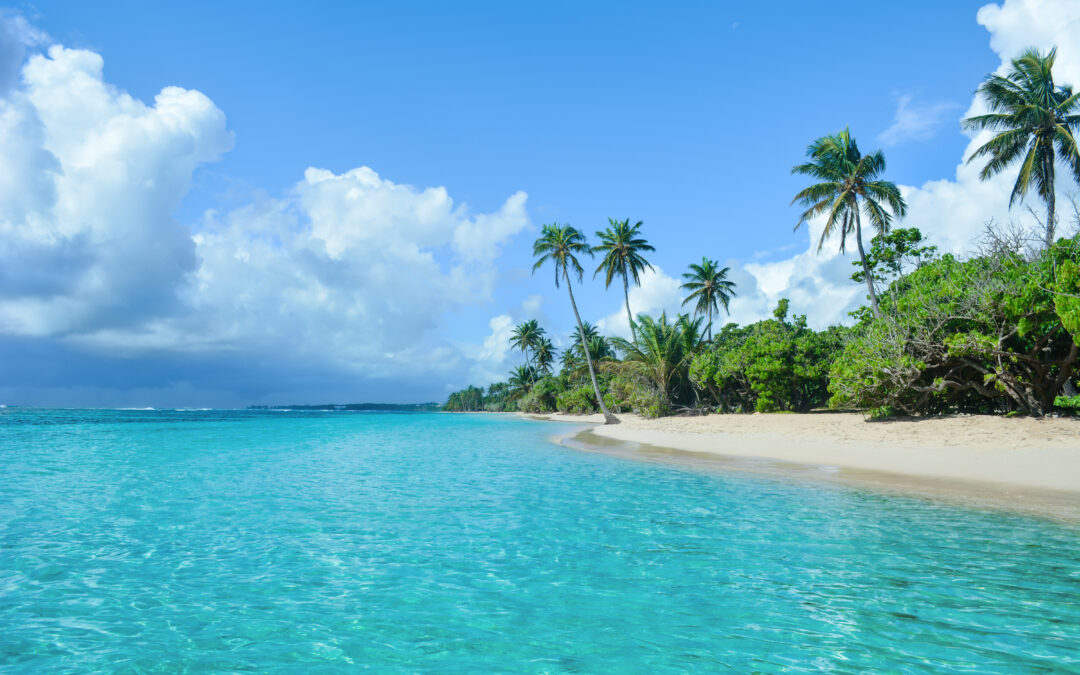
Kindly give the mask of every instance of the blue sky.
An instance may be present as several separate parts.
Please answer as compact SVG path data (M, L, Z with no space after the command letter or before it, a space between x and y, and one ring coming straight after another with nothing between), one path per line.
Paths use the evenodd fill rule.
M810 4L506 3L96 3L38 2L12 6L6 13L9 62L46 64L1 96L44 127L43 148L59 160L60 169L7 152L8 169L52 180L100 160L96 175L126 161L125 185L59 180L50 200L8 212L5 227L33 226L42 267L56 272L48 293L22 289L9 271L0 288L0 402L33 404L238 405L247 403L441 399L449 388L491 379L516 361L497 344L511 322L535 315L557 336L569 332L572 318L547 275L529 276L530 244L541 224L559 219L592 233L611 216L643 220L661 273L632 300L636 312L678 307L676 276L704 254L725 262L746 291L731 318L753 321L785 294L819 326L842 319L860 295L845 283L848 259L807 257L808 232L792 232L797 210L788 203L803 182L788 173L812 138L849 126L863 147L886 149L889 178L912 188L912 221L948 250L961 250L981 218L1013 216L998 201L980 211L986 193L957 170L971 139L958 129L978 82L1021 45L1058 42L1065 72L1077 71L1076 8L1068 3L1009 3L978 13L984 2ZM122 93L150 108L165 86L201 93L180 106L198 130L143 136L97 159L88 145L60 147L57 134L80 124L48 108L84 89L55 84L90 61L42 56L53 45L100 56L110 112L101 112L99 131L127 114ZM417 283L401 294L349 274L372 250L396 252L382 261ZM579 293L584 314L616 334L620 295L589 282ZM342 206L350 197L343 176L361 166L378 173L379 207L358 214ZM108 234L110 204L137 186L134 170L161 192L129 213L131 224ZM453 204L442 217L411 227L425 188L442 188ZM97 260L108 274L134 264L128 278L103 284L120 302L89 293L97 264L72 260ZM453 287L454 270L484 280L425 303L423 284ZM247 248L261 236L279 256L248 274ZM496 232L483 252L466 251L458 239L475 230ZM311 262L311 241L329 241L324 232L350 233ZM394 221L393 241L348 228L376 227ZM111 253L96 248L122 235L136 242ZM308 167L326 170L335 181L304 179ZM73 211L88 223L85 236L71 228ZM25 260L29 244L0 251ZM507 212L503 204L519 191L524 201ZM502 224L467 224L486 213ZM282 239L309 230L303 241ZM954 225L957 211L971 222Z

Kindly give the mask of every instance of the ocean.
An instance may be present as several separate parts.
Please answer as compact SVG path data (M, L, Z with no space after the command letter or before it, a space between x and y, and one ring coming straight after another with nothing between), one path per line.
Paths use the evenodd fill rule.
M45 410L0 409L0 669L4 672L353 672L364 667L378 672L839 672L1035 673L1080 671L1080 526L1051 520L839 485L635 460L563 447L550 439L566 427L501 415L288 411Z

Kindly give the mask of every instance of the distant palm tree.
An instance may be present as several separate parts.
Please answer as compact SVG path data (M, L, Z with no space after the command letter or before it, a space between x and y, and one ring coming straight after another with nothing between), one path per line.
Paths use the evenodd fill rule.
M886 168L884 154L879 150L863 156L847 128L837 134L816 139L806 150L811 161L794 167L792 173L807 175L822 181L803 189L792 199L792 204L798 202L807 207L796 225L796 229L817 215L828 214L818 248L819 252L826 239L839 231L841 252L845 250L847 235L854 233L874 315L880 316L879 303L863 245L860 212L864 211L879 235L887 234L894 214L899 218L905 216L907 206L896 183L876 179Z
M513 330L509 341L511 346L520 349L526 357L526 365L532 365L532 360L529 355L530 350L534 351L540 339L542 339L545 331L539 325L535 319L531 319L516 326Z
M518 394L523 394L529 391L538 378L535 369L528 365L524 366L517 366L511 372L508 383L512 391Z
M594 273L594 277L602 271L605 271L605 288L609 288L615 276L621 277L623 283L625 303L631 334L634 330L634 323L630 308L628 296L628 285L631 278L636 286L640 286L640 273L647 269L653 269L652 265L642 256L642 252L656 250L644 239L639 236L643 222L639 221L631 226L628 219L619 221L609 218L609 227L605 230L596 233L602 244L594 247L594 251L603 253L604 257Z
M551 373L555 358L556 350L550 339L541 336L537 341L534 347L535 366L542 374L547 375Z
M1023 156L1020 169L1010 197L1010 207L1018 200L1022 201L1033 181L1037 192L1047 206L1045 243L1048 248L1055 242L1055 161L1060 158L1069 166L1076 181L1080 183L1080 154L1074 134L1080 130L1080 93L1074 94L1070 85L1055 85L1052 72L1056 57L1056 47L1043 56L1036 48L1029 48L1011 62L1011 66L1005 75L989 74L978 90L992 112L967 118L963 122L965 128L976 131L991 130L999 133L975 151L968 159L969 163L980 157L990 157L979 176L984 181L1003 171L1010 164Z
M584 334L586 343L591 342L600 336L597 328L591 322L586 321L582 323L581 330ZM577 342L573 348L578 355L584 358L580 344L580 335L576 332L569 336L572 342Z
M712 341L712 321L713 313L718 311L718 306L722 306L727 313L731 298L736 295L734 282L727 279L728 267L720 268L716 262L704 257L701 264L693 264L689 266L691 271L682 275L687 281L682 284L681 288L690 292L682 303L683 307L690 302L695 300L694 315L705 314L707 318L708 340Z
M533 254L536 258L533 268L533 273L547 262L551 262L554 266L556 287L558 287L561 276L565 282L578 326L580 338L587 362L595 394L606 424L616 424L620 421L606 407L596 379L595 371L587 345L583 326L573 294L570 276L570 270L574 271L580 282L583 276L583 270L577 258L578 255L592 255L592 251L582 234L571 226L554 223L543 226L541 236L534 243Z

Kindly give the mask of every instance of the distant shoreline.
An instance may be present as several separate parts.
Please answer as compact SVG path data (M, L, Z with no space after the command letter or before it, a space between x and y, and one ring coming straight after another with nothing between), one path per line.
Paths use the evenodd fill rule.
M868 422L858 413L718 415L646 419L630 414L619 415L623 424L604 426L600 415L521 415L528 418L590 425L563 438L563 444L644 459L688 462L756 472L795 474L805 478L853 482L893 491L910 492L1060 516L1080 522L1080 420L1065 418L1005 418L993 416L964 416Z

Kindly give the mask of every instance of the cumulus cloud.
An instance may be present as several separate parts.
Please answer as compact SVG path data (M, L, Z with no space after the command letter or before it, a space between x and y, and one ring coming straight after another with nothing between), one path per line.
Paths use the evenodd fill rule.
M522 362L520 351L511 348L510 340L514 327L520 322L527 319L538 319L543 325L543 316L540 310L544 298L539 295L531 295L524 300L517 309L509 313L503 313L491 318L488 324L489 332L480 346L464 343L458 346L471 362L471 366L465 374L465 380L447 383L446 388L447 392L462 388L467 384L484 384L504 379L509 368ZM550 338L557 343L560 337L553 334Z
M8 10L0 9L0 97L4 95L17 84L20 72L28 49L44 44L48 39L47 35L34 27L21 16Z
M72 350L135 361L157 353L189 364L217 362L231 356L252 371L285 372L282 361L309 372L334 372L368 381L401 376L460 376L476 363L500 363L505 357L492 337L477 354L442 338L443 315L451 308L487 301L496 280L496 260L505 241L530 225L523 191L512 195L495 212L477 213L454 201L443 187L418 188L388 180L366 166L339 174L310 167L289 192L275 197L263 196L227 213L208 211L200 223L182 224L173 217L199 166L216 160L234 144L222 111L200 92L166 86L149 105L106 83L99 54L55 45L21 63L21 80L0 95L0 336L9 344L29 338L64 348L65 358L76 358ZM21 21L0 22L0 38L20 34L24 51L37 38ZM1 59L21 61L26 53L7 50ZM500 337L505 320L491 324Z
M171 87L162 90L151 107L104 83L100 55L53 45L46 55L33 55L23 70L24 84L0 100L0 248L0 331L9 334L42 336L83 332L108 327L129 326L176 310L176 287L196 268L195 247L188 230L171 216L187 189L196 166L214 160L231 147L232 137L226 130L224 114L202 93Z
M681 312L680 305L682 300L680 287L681 281L669 276L657 265L651 269L646 269L640 276L640 285L629 289L629 302L631 311L635 317L641 313L657 315L665 311L670 315L676 315ZM617 309L597 322L597 327L605 334L629 338L631 334L624 303L620 302Z
M883 145L889 146L911 141L922 141L933 137L959 106L950 102L926 103L915 102L911 93L898 96L896 112L893 123L877 137Z

